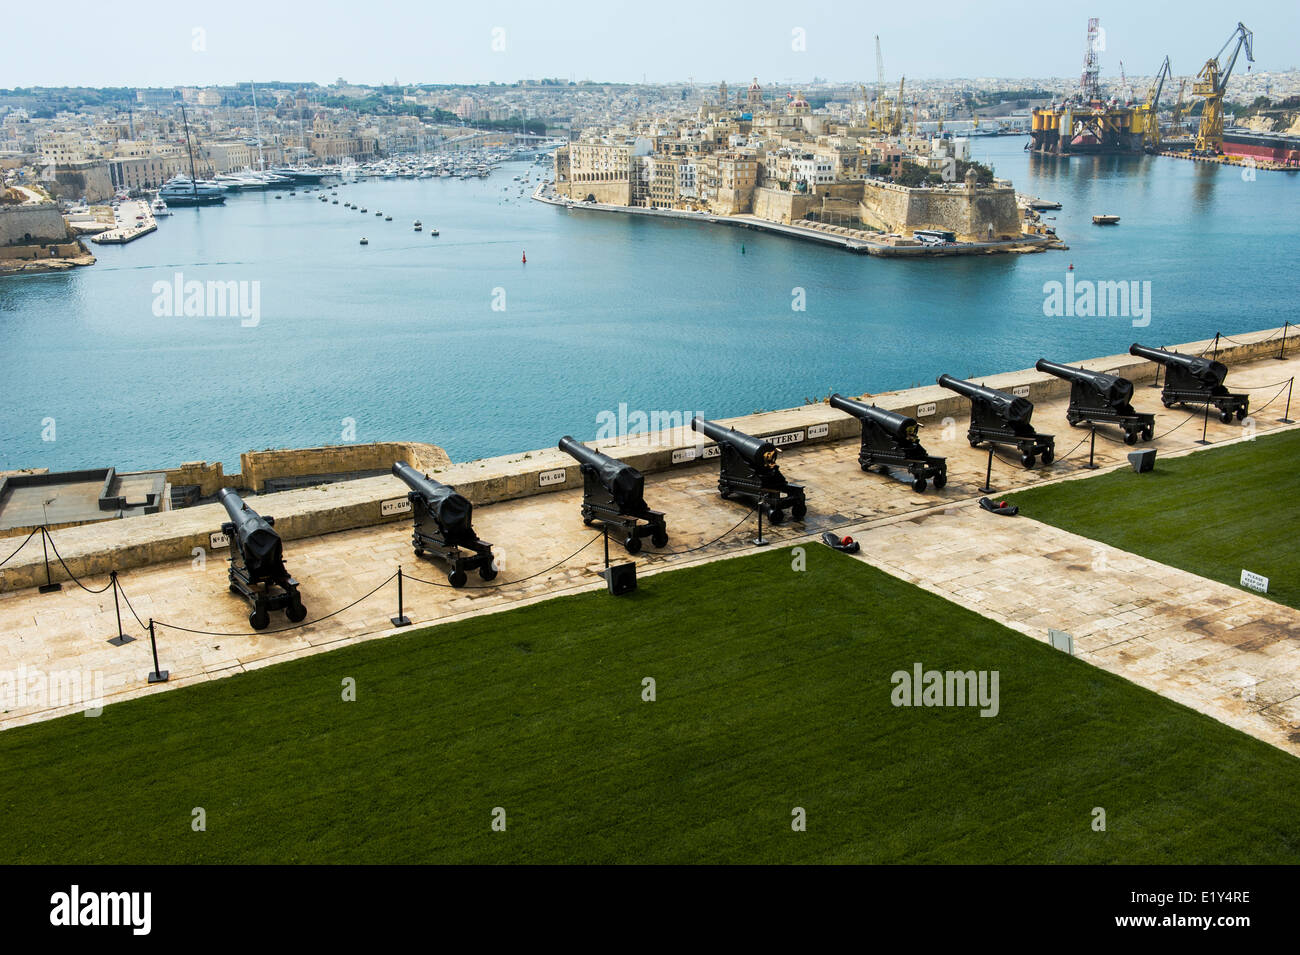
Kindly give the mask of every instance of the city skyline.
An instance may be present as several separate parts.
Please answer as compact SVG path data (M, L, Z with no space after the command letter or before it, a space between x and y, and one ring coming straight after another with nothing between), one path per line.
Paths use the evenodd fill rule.
M641 8L605 10L606 20L582 19L580 30L551 10L512 3L487 4L449 20L445 11L403 0L365 9L318 4L312 17L237 0L218 11L177 14L175 7L150 0L133 8L129 24L104 7L76 0L65 19L83 24L75 33L58 33L50 42L19 44L10 39L0 64L0 88L43 86L148 87L229 85L253 79L331 83L341 77L355 84L470 84L548 78L626 83L718 82L756 75L765 83L807 82L814 76L840 83L875 79L875 35L880 35L886 78L924 79L1070 77L1081 67L1087 18L1097 15L1105 32L1101 60L1102 75L1150 76L1167 53L1178 75L1194 74L1217 51L1239 19L1256 34L1254 70L1292 70L1300 60L1292 38L1300 35L1300 8L1283 3L1256 3L1228 11L1206 2L1188 4L1175 19L1158 7L1106 2L1032 7L1014 3L990 3L986 16L971 20L959 2L937 2L923 23L906 10L870 10L829 3L793 9L774 3L755 3L742 19L731 9L654 8L655 29L647 31ZM49 32L45 17L24 7L9 14L9 38Z

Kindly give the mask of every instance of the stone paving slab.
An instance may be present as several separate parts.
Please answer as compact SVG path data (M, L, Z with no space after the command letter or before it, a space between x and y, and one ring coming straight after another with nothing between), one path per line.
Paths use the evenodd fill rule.
M599 588L600 543L579 518L580 488L476 507L475 530L494 544L505 567L496 582L452 590L437 565L413 557L408 523L390 523L290 541L285 546L287 567L301 583L309 624L290 629L280 613L261 634L249 631L246 603L227 592L225 553L126 570L119 577L132 609L121 605L125 632L140 638L119 648L105 643L116 631L112 594L89 594L72 582L48 596L30 588L0 594L0 729L83 709L85 699L115 701L189 685L396 632L388 620L397 613L395 582L353 608L349 606L395 574L398 567L428 583L406 580L404 611L417 626L506 609L563 594ZM1300 754L1281 728L1298 715L1289 697L1296 639L1277 628L1295 614L1273 603L1029 521L1001 519L970 508L985 477L986 452L968 448L964 420L923 432L928 450L949 459L949 485L941 492L914 493L907 484L858 469L856 440L791 447L781 465L790 478L807 486L810 513L805 523L765 527L765 536L776 544L819 538L825 528L862 538L868 558L888 571L1042 640L1050 625L1074 632L1080 656L1180 700L1199 685L1216 701L1228 666L1258 681L1254 708L1217 703L1204 711ZM647 476L646 500L667 514L671 541L662 555L648 550L637 557L639 576L747 552L757 527L744 505L718 499L715 462L703 462ZM1035 423L1058 434L1059 461L1030 471L995 458L992 483L1004 492L1039 483L1085 477L1086 447L1064 423L1065 400L1037 402ZM1160 409L1157 392L1140 389L1135 404L1157 413L1157 448L1162 456L1197 451L1188 411ZM1264 360L1232 368L1234 388L1269 383L1296 373L1300 360ZM153 668L148 642L134 615L207 633L157 626L160 666L171 673L170 683L149 686L144 677ZM1098 439L1097 460L1105 468L1126 467L1127 445ZM96 692L52 698L50 674L64 674ZM1242 440L1241 426L1210 420L1207 434L1215 442ZM1258 433L1281 429L1279 406L1259 414ZM1005 546L984 548L989 534L1018 535ZM32 675L34 690L19 697L16 674ZM1102 554L1107 568L1103 587L1091 568ZM85 580L91 589L105 586L106 576ZM611 558L626 559L621 547L611 543ZM1187 658L1176 648L1185 643L1198 652ZM1209 661L1210 649L1224 650L1223 658Z

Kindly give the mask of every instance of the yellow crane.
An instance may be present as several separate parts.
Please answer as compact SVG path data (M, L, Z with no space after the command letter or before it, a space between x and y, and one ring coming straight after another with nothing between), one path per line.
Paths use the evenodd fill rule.
M1171 67L1168 55L1166 55L1149 90L1146 102L1138 106L1136 110L1140 125L1139 131L1143 134L1145 147L1151 151L1159 148L1161 139L1158 116L1159 102L1164 83L1171 76Z
M1199 154L1217 154L1222 152L1224 116L1223 111L1223 100L1227 84L1238 56L1244 47L1248 64L1253 62L1253 33L1239 22L1234 32L1215 57L1208 60L1197 76L1193 86L1193 95L1205 98L1194 150ZM1230 45L1233 49L1225 62L1224 56Z
M1184 97L1187 81L1185 77L1180 80L1179 94L1172 109L1170 134L1179 137L1185 134L1186 130L1182 123L1182 118L1188 107Z

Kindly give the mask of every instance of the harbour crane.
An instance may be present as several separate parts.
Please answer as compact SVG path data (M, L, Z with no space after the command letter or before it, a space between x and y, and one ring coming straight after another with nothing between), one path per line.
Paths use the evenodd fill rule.
M1205 98L1194 149L1197 154L1218 154L1222 152L1224 116L1223 111L1223 101L1228 81L1238 56L1244 47L1248 64L1253 62L1253 33L1239 22L1234 32L1220 50L1217 56L1208 60L1197 76L1193 86L1193 95ZM1225 61L1224 56L1230 46L1232 52Z
M879 121L882 117L882 101L884 93L884 73L883 60L879 35L875 35L875 51L877 75L876 100L875 103L876 108L875 115Z
M1183 115L1189 109L1184 97L1187 81L1186 76L1180 80L1179 93L1171 112L1171 123L1170 134L1179 137L1185 135L1186 130L1182 124Z
M1146 102L1137 108L1143 122L1144 145L1151 151L1160 148L1160 132L1158 116L1159 101L1164 84L1171 74L1170 58L1166 55L1149 89Z

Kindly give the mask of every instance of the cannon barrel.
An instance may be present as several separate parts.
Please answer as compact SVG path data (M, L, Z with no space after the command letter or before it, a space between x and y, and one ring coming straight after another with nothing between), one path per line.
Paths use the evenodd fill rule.
M240 551L252 572L278 560L282 552L281 538L268 521L248 506L236 492L228 488L218 490L218 498L231 518Z
M1186 355L1161 349L1153 348L1134 343L1129 350L1131 355L1148 359L1167 366L1177 366L1204 384L1214 386L1221 384L1226 376L1227 368L1220 362L1200 356Z
M614 495L622 505L625 512L630 513L644 509L644 477L640 471L628 464L590 448L567 435L561 438L558 445L560 449L591 469L602 485Z
M1038 371L1047 373L1072 383L1079 383L1089 386L1111 406L1127 405L1133 394L1133 384L1124 378L1100 372L1077 368L1043 359L1039 359L1035 366Z
M423 501L426 508L445 529L468 529L472 520L472 504L451 487L435 480L410 467L405 461L396 461L392 467L392 473L409 486Z
M771 467L775 465L779 450L770 442L698 417L691 421L692 429L705 435L720 443L726 443L753 465L761 467Z
M871 421L883 428L896 439L908 441L917 441L920 425L915 419L901 414L840 395L837 393L830 395L829 402L831 406L846 412L863 421Z
M1033 405L1029 400L944 374L937 378L937 384L967 397L974 402L981 402L989 406L1001 418L1009 422L1029 422L1033 412Z

